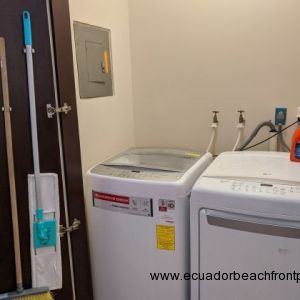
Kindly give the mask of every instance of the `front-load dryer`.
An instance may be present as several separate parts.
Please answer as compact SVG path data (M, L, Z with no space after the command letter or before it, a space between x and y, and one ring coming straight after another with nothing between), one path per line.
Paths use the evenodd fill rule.
M96 300L189 300L189 282L181 280L151 279L152 273L180 273L181 276L189 270L189 202L192 186L200 175L211 162L213 157L209 154L203 155L185 150L142 148L134 148L126 151L109 160L94 167L88 172L89 194L88 198L89 230L94 290Z
M191 300L198 300L296 300L300 299L300 164L289 161L289 153L269 152L228 152L220 155L206 170L197 181L192 191L191 198L191 213L190 217L191 225Z

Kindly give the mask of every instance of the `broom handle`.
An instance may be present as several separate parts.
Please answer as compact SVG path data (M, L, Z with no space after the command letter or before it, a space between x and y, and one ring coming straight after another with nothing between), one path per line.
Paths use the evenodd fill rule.
M13 235L15 258L16 279L17 287L17 291L23 291L22 268L21 263L20 244L17 203L16 190L13 153L12 134L11 124L9 95L8 84L7 68L6 59L5 42L4 38L0 37L0 57L2 89L3 95L4 112L5 126L7 158L8 164L9 181L10 191L11 208L13 231Z

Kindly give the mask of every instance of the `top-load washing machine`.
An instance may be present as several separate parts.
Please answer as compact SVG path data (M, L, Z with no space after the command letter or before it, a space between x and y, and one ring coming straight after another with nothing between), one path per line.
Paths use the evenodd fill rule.
M294 300L300 299L300 164L289 161L289 153L269 152L228 152L220 155L207 169L196 182L191 195L191 269L192 275L191 294L191 300L281 300L285 299Z
M95 300L189 300L189 282L180 280L151 279L151 273L185 272L189 271L189 200L192 187L196 180L213 159L209 153L203 155L183 150L143 148L134 148L126 151L109 160L94 167L88 173L89 192L88 207L89 227L93 280L95 296Z

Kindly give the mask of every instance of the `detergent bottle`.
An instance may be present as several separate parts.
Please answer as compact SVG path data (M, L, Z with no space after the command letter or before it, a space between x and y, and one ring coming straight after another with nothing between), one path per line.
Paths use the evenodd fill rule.
M300 107L298 107L297 110L297 114L298 124L296 129L293 135L291 143L290 158L291 161L300 162Z

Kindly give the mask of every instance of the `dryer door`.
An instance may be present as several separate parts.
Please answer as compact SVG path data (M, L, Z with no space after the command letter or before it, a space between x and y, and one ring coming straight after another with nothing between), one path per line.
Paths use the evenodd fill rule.
M300 222L283 220L275 216L271 218L254 216L207 209L200 209L199 214L199 275L201 279L206 275L210 279L212 274L213 280L203 280L199 280L199 300L213 300L217 299L228 300L280 300L285 299L298 300L300 296L300 284L296 283L297 277L300 283Z

